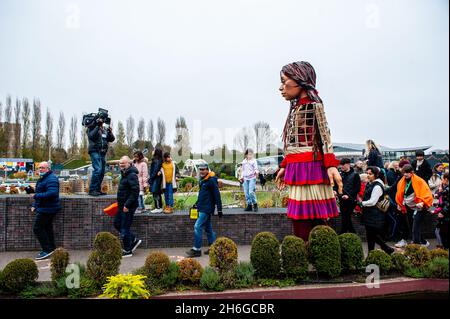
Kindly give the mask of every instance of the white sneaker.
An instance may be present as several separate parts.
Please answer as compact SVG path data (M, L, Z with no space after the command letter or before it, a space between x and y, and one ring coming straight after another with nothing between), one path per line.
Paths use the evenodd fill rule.
M393 246L397 247L395 248L404 248L407 244L406 240L403 239L401 240Z
M429 247L430 245L429 241L426 241L426 243L421 245L421 246L425 247Z
M152 210L151 209L150 213L162 213L163 209L160 209L156 208Z

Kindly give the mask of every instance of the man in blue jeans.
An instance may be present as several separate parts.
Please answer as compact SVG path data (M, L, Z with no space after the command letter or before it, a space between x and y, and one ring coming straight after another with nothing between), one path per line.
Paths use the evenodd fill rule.
M121 172L121 178L119 183L117 197L118 207L118 211L114 221L114 226L119 233L123 243L123 250L122 257L131 257L136 249L143 241L139 239L132 233L130 229L133 221L134 214L138 206L138 201L140 189L138 178L138 171L136 167L132 166L131 159L127 156L125 156L120 159L119 164Z
M108 150L108 143L113 142L115 138L112 132L112 128L108 125L105 125L100 117L95 123L88 127L89 153L92 161L93 171L89 188L89 195L94 196L107 195L101 191L101 185L104 177L106 166L106 154Z
M199 164L199 170L200 178L198 199L196 204L199 215L194 227L194 244L193 248L186 252L187 257L200 257L203 237L203 228L207 235L208 245L210 246L216 241L216 233L213 231L211 218L215 211L216 207L219 218L222 218L222 204L217 179L214 172L210 172L207 164ZM209 255L209 249L204 252Z

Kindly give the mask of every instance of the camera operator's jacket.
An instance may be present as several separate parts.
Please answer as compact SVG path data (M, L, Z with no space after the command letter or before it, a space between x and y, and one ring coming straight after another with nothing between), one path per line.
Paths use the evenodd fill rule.
M91 153L98 152L104 154L106 154L108 150L108 143L110 142L114 142L115 138L112 132L108 130L106 132L106 138L102 138L102 129L97 124L96 126L88 128L89 149L88 150L89 154Z

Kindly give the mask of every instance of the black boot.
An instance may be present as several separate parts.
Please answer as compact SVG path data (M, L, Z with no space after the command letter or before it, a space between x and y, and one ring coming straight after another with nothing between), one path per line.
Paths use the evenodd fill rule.
M258 211L258 204L254 204L253 207L253 211L256 212Z
M248 204L246 209L244 211L248 212L251 211L252 211L252 205L250 204Z

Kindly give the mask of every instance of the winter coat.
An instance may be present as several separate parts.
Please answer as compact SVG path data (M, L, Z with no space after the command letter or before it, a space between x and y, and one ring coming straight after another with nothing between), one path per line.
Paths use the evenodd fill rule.
M151 161L149 178L150 190L153 194L161 194L162 175L158 176L158 172L161 172L162 164L162 160L156 159L155 158Z
M200 180L199 187L199 193L197 203L196 202L198 212L210 214L214 214L216 206L218 211L222 211L222 205L220 193L218 185L218 180L214 172L210 172L207 176Z
M103 137L104 129L97 125L88 128L88 138L89 142L88 153L98 152L104 155L108 152L108 142L114 142L115 138L111 130L106 130L106 137Z
M131 211L135 210L138 207L139 189L138 171L136 167L131 166L126 170L121 172L121 177L118 188L117 199L119 210L123 210L123 207L127 207Z
M380 169L384 168L382 157L381 153L376 149L371 149L368 155L368 166L375 166L380 168Z
M135 162L134 165L137 168L138 172L138 176L140 191L144 191L146 187L148 187L149 176L148 171L148 159L144 157L140 162Z
M59 181L57 176L51 171L49 171L37 181L34 198L34 202L32 205L37 213L50 214L55 214L61 210L59 195Z
M359 174L356 173L353 168L350 168L350 171L346 172L341 171L341 175L343 184L343 194L349 196L351 201L355 202L358 194L361 188L361 182Z
M429 180L433 174L433 172L431 166L427 160L425 158L420 166L417 166L417 160L412 161L411 165L414 168L415 174L423 179L428 183Z
M375 205L373 206L365 206L361 208L363 213L362 218L362 223L366 226L368 226L379 229L383 227L385 222L385 213L381 212ZM384 192L384 186L381 180L378 179L373 182L366 185L363 197L363 201L366 201L370 199L375 188L380 186L383 191L383 195L379 198L377 202L383 198Z

